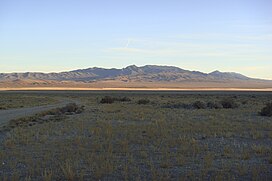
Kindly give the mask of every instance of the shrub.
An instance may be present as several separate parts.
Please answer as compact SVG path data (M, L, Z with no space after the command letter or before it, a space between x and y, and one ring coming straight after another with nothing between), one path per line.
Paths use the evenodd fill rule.
M77 104L73 103L70 103L68 104L64 107L60 108L60 112L63 113L81 113L83 111L83 107L79 107Z
M127 102L131 101L131 99L127 97L121 97L123 98L119 98L117 101L123 102Z
M138 104L147 104L151 101L150 100L146 99L140 99L139 101L138 99Z
M249 103L247 102L249 101L246 100L242 101L243 106L244 105Z
M110 104L114 103L115 99L114 98L109 96L105 96L105 97L101 99L100 103L105 104Z
M6 129L4 130L9 130L19 126L32 126L39 122L39 123L51 121L59 121L63 120L64 117L65 119L65 115L78 114L82 113L84 109L84 106L78 106L78 105L74 103L70 103L65 106L60 108L57 108L46 111L39 113L34 116L26 117L21 118L12 120L8 123L8 125L4 127Z
M187 104L181 103L183 104L169 104L162 106L163 108L178 109L183 109L181 108L186 109L193 109L193 106L191 104Z
M128 102L132 100L131 99L127 97L120 97L122 98L118 97L120 98L115 97L105 96L105 97L101 99L100 103L105 104L111 104L115 102L116 101L124 102Z
M208 108L213 109L219 109L223 108L222 104L221 104L217 102L208 102L207 105Z
M55 115L72 114L79 114L83 112L84 108L84 106L78 106L78 105L74 103L70 103L65 106L60 108L56 108L51 110L45 111L39 114L42 116L51 115Z
M0 106L0 110L5 110L7 108L5 107Z
M206 108L206 104L205 103L200 101L197 101L192 104L193 108L198 109L205 109Z
M221 104L223 108L228 109L233 108L231 109L237 108L240 106L232 99L225 99L221 101Z
M262 116L266 116L271 117L272 115L272 101L271 103L267 103L265 107L262 108L261 112L258 113Z
M270 156L268 160L270 165L271 163L272 165L272 156Z

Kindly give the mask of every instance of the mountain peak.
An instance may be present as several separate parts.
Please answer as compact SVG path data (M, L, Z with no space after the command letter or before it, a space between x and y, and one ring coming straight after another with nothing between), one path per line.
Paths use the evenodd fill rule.
M223 73L218 70L216 70L212 72L209 74L214 74Z
M134 65L130 65L126 67L125 66L125 70L127 68L134 68L132 69L137 68L139 68L137 66L133 64Z
M138 67L135 65L131 65L129 66L125 67L127 68L123 68L123 70L135 70L133 71L138 70L139 67Z

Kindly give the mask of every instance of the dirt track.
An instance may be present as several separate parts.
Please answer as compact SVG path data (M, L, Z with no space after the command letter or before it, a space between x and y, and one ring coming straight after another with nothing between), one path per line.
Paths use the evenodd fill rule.
M25 108L20 108L5 110L0 110L0 127L2 126L9 121L13 119L15 119L19 118L33 115L37 113L49 110L55 108L65 106L66 104L74 102L75 101L69 100L61 100L59 103L55 104L48 105L42 106L31 107Z

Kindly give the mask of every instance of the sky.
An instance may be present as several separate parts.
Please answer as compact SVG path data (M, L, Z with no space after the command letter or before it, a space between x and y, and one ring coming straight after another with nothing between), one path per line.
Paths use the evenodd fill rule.
M251 77L272 79L272 0L163 0L51 0L42 1L32 0L0 0L0 72L24 72L28 71L39 72L56 72L93 67L120 68L134 64L138 66L147 65L172 65L185 69L202 71L207 73L216 70L241 73Z

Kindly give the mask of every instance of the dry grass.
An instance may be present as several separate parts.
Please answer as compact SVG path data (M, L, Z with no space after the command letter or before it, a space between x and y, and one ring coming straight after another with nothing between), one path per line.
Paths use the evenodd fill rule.
M57 102L57 101L54 97L50 96L41 96L25 94L19 94L21 95L15 94L9 94L1 93L0 102L0 110L4 110L14 108L19 108L36 106L40 106L49 104L53 104Z
M100 100L105 97L105 93L85 93L79 94L67 93L64 97L70 96L82 102L85 106L85 111L80 114L66 116L65 120L51 121L24 127L16 127L8 132L3 133L0 154L0 171L1 179L6 179L59 180L180 180L184 179L193 180L271 180L272 176L271 156L272 152L272 121L270 117L263 117L258 115L258 111L263 107L267 99L271 98L271 94L258 94L253 96L249 94L234 96L230 94L195 94L189 95L185 94L149 93L128 93L124 94L110 93L113 97L127 96L132 101L124 102L115 102L111 104L100 104ZM234 109L184 109L183 107L165 108L165 105L193 104L197 101L204 102L215 102L226 99L234 99L240 106ZM138 104L139 99L147 99L151 101L147 104Z
M84 106L80 106L74 103L70 103L66 105L66 106L58 108L53 109L39 113L33 116L25 117L17 119L12 120L6 125L2 127L0 127L0 131L8 131L15 128L22 127L31 127L37 124L41 124L52 121L57 122L55 121L60 121L64 120L66 115L80 114L81 113L84 111Z

